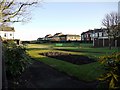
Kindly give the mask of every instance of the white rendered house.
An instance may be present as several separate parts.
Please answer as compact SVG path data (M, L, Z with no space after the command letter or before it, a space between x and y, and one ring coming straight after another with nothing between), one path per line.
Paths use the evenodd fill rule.
M14 39L14 31L15 33L14 27L0 27L0 35L3 41L4 40L10 40Z

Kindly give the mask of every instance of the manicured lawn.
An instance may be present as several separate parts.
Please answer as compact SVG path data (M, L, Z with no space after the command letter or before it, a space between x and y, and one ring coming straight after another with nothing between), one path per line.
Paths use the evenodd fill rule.
M72 52L70 51L75 52L80 53L80 54L94 57L99 57L103 55L107 55L112 53L115 52L120 52L120 49L116 48L112 48L111 50L107 47L101 48L103 47L99 48L92 47L92 44L79 44L79 46L71 47L67 46L69 47L54 47L54 49L65 51L67 51Z
M107 48L92 48L91 45L92 44L86 45L87 44L83 45L73 46L69 46L69 44L64 47L65 46L60 47L62 46L55 46L55 44L30 44L26 47L28 48L27 50L31 57L48 65L62 72L66 73L71 76L76 77L81 80L88 81L93 81L97 79L100 75L104 73L104 70L102 68L103 66L98 62L96 62L88 64L81 65L77 65L67 62L59 60L52 58L51 58L44 56L38 54L40 53L52 51L54 51L68 53L82 55L92 56L96 56L97 57L102 55L106 53L107 54L109 54L115 51L116 50L117 52L117 49L111 50L111 51ZM71 51L66 51L69 50ZM99 53L94 53L97 52ZM61 49L63 50L60 50Z
M74 52L81 53L81 54L93 57L99 57L103 55L107 55L112 53L115 52L119 52L119 50L115 48L111 50L110 50L107 48L88 48L90 47L82 48L84 47L78 48L77 47L75 48L71 47L67 48L63 47L65 48L61 47L57 48L59 47L55 48L55 49L63 51L67 51L72 52L70 51Z
M71 76L73 76L79 78L81 80L87 81L91 81L96 80L96 78L104 72L101 68L102 68L100 64L97 62L89 64L83 65L77 65L63 61L58 60L51 58L50 58L37 54L41 51L37 50L32 50L28 52L30 53L29 54L34 58L37 60L38 60L45 63L46 64L47 64L56 69L62 72L64 72ZM47 52L48 50L47 51L43 51L43 52Z

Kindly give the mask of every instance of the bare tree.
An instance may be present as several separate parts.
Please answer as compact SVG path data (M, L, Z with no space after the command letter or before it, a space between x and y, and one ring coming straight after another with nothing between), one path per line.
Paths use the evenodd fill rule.
M30 11L30 7L32 7L36 5L37 5L40 0L39 1L37 0L0 0L0 25L12 23L19 22L23 22L28 20L31 18L27 15L30 15L28 14Z
M30 12L30 8L37 5L38 4L40 0L39 1L37 0L0 0L0 30L2 26L5 26L11 23L19 22L23 22L28 21L30 17L27 15L29 15L28 13ZM2 60L2 50L0 50L0 64L1 64L2 61L2 64L0 68L5 67L5 62L3 58ZM5 78L1 79L0 77L0 80L3 80L3 84L4 84L3 87L3 88L7 88L6 87L5 81L6 81ZM3 68L4 77L6 76L5 73L5 69ZM2 49L2 45L1 45L0 46L0 49ZM0 74L2 71L3 70L0 70ZM1 41L0 39L0 45L1 44ZM0 83L0 85L1 87L2 85Z
M111 49L112 40L113 41L115 41L119 36L120 38L120 25L118 19L118 13L117 12L113 12L111 13L106 15L102 22L103 25L107 28L107 32L109 41L109 48Z

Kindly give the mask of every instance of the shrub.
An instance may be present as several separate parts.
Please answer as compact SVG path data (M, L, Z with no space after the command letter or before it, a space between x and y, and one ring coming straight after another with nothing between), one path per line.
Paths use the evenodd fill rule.
M31 60L27 53L26 54L26 50L24 46L17 46L15 43L11 42L5 42L3 45L3 57L5 61L6 69L7 76L11 78L14 78L20 75L25 69L28 65L28 63L29 65L31 61L29 60Z
M104 66L105 71L106 69L106 73L105 73L102 75L101 76L99 79L101 81L106 81L104 82L108 83L108 85L109 89L113 89L120 88L120 51L119 53L115 53L111 55L107 56L104 56L100 57L100 60L101 64L105 65Z

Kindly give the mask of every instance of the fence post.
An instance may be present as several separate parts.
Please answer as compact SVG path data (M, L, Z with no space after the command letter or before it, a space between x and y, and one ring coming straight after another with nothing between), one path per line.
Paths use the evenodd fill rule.
M0 90L2 89L2 41L0 36Z

